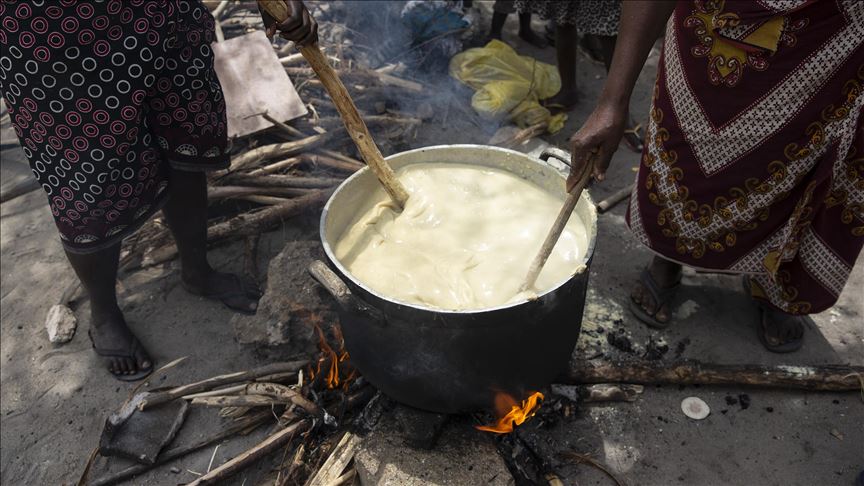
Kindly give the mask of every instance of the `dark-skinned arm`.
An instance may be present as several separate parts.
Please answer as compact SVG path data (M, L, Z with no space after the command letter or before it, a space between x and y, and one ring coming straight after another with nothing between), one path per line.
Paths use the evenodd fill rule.
M611 65L599 99L594 110L580 129L571 138L571 176L567 182L568 193L576 182L575 176L586 163L594 162L593 177L598 182L604 180L606 171L624 133L629 102L634 86L655 41L663 30L676 4L676 0L624 0L622 4L619 32Z
M318 43L318 37L317 33L318 27L317 23L301 0L284 0L289 9L290 15L286 20L280 23L275 21L259 4L258 7L263 19L268 38L272 38L277 32L284 38L294 42L300 46L312 45ZM284 1L282 0L265 0L268 1Z

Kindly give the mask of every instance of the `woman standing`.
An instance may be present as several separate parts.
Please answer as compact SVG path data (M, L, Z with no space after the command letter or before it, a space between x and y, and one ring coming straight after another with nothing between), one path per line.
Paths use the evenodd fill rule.
M854 0L696 1L625 1L614 59L598 105L580 130L572 138L574 168L593 162L595 179L602 180L623 131L630 94L655 38L666 25L665 43L659 66L645 149L628 212L628 223L638 240L657 254L641 276L632 294L631 311L651 327L668 327L682 266L745 275L747 289L762 310L756 333L766 348L777 353L798 350L803 340L803 316L829 309L840 295L864 243L864 132L861 121L864 102L864 3Z
M255 313L260 292L236 276L213 270L206 258L207 171L228 168L225 104L213 66L214 19L200 1L168 0L110 0L102 1L46 0L0 2L0 85L17 135L32 170L46 192L68 259L89 295L92 321L88 334L98 355L105 357L108 370L121 381L144 378L152 369L152 359L127 325L116 300L115 287L121 242L161 209L178 246L184 287L194 294L216 299L238 312ZM302 43L317 41L315 25L301 2L292 2L294 16L277 27L289 38Z

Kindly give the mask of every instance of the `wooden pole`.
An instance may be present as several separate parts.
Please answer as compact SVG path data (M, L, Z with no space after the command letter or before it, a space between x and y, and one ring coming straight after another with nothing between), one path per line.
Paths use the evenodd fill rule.
M403 185L396 179L394 171L384 159L359 113L352 99L342 82L327 61L317 44L299 47L300 52L309 63L333 101L342 118L349 135L355 143L362 157L384 187L386 191L399 208L403 208L409 196ZM274 0L258 0L258 6L278 22L284 22L290 15L290 11L285 2Z
M682 361L667 363L657 361L615 362L578 361L570 365L569 371L560 379L569 384L614 383L662 384L686 385L690 384L711 385L739 385L810 390L815 391L852 391L861 390L864 377L864 366L823 365L815 366L769 366L749 364L737 364L733 365L704 363L696 361Z

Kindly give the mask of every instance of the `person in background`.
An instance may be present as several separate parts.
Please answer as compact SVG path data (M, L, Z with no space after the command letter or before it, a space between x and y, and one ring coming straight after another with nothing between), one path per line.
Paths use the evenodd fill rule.
M597 0L565 1L543 0L536 1L516 0L516 8L520 15L535 13L555 23L555 41L557 65L561 80L561 90L553 97L545 101L545 105L550 109L569 112L578 101L579 97L577 86L577 47L581 47L592 60L603 64L608 72L613 55L618 29L621 6L620 0ZM628 114L628 125L623 138L624 142L633 151L640 152L643 146L641 130L641 126L633 121Z
M214 18L200 1L170 0L109 0L104 2L15 0L0 2L0 88L21 145L35 175L45 191L69 262L89 295L92 319L88 333L96 353L105 359L107 369L118 379L129 381L143 378L154 368L151 356L130 329L118 304L115 289L121 243L160 209L179 249L182 285L191 293L218 300L237 312L255 313L260 291L237 276L212 269L206 255L207 185L205 172L228 168L225 104L213 66ZM316 26L301 2L291 1L292 17L277 26L270 20L267 31L280 30L285 37L302 44L317 42Z
M489 35L489 39L495 39L502 40L502 31L509 14L516 12L514 0L496 0L493 5L493 13ZM519 37L531 44L539 48L543 48L548 45L547 41L531 29L531 12L521 12L518 14L519 24Z
M574 174L587 163L593 164L594 179L602 181L624 129L631 92L656 37L667 26L658 70L644 152L626 218L636 238L656 254L633 288L630 309L639 320L654 328L668 327L674 312L673 300L680 285L682 264L703 270L744 275L745 289L761 309L756 334L768 351L789 353L802 347L805 315L826 310L836 302L864 245L864 21L864 2L852 0L830 1L749 2L728 0L724 2L682 1L624 1L620 32L610 70L597 106L572 140Z

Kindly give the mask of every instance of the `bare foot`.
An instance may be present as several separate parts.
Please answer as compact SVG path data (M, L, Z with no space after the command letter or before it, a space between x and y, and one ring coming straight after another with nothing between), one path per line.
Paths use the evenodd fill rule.
M522 39L538 48L544 48L548 46L548 41L544 38L532 30L529 29L525 30L520 30L518 35Z
M241 313L254 314L258 306L258 302L262 295L261 291L253 283L247 282L236 275L217 271L210 269L198 273L185 271L182 278L184 286L190 293L212 299L220 301L231 309Z
M570 90L564 90L563 88L558 93L551 97L542 101L543 105L554 112L570 111L578 101L579 97L578 91L574 89Z

